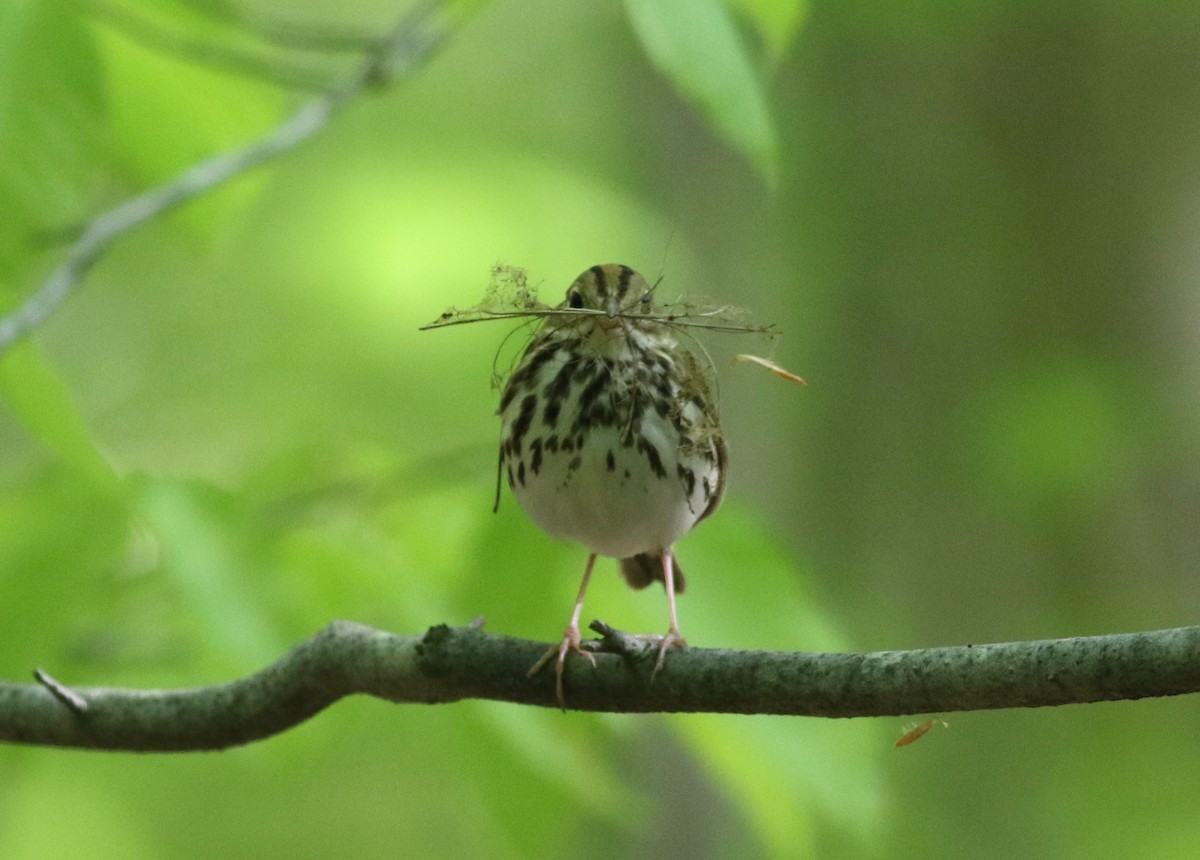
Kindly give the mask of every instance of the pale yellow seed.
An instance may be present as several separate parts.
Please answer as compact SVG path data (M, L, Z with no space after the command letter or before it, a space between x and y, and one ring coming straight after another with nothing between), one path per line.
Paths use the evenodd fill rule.
M746 362L750 362L758 365L768 370L778 376L789 381L802 385L806 384L805 380L799 376L783 368L771 361L762 357L748 354L739 354L734 356L733 363Z
M939 724L944 728L948 728L948 724L939 718L930 718L909 728L894 745L898 748L906 746L918 740L932 729Z

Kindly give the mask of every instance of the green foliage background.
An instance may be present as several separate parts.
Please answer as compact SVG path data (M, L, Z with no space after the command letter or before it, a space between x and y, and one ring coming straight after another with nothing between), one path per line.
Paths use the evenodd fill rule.
M45 328L0 359L0 677L23 680L39 664L69 683L162 686L210 683L250 672L335 617L409 633L486 614L490 629L550 640L562 629L584 556L541 535L510 502L490 513L496 432L490 374L502 323L417 333L446 307L478 301L494 262L526 266L548 299L592 263L623 262L665 279L663 290L738 303L786 332L775 357L810 380L802 391L746 366L723 372L722 393L734 467L728 503L679 547L691 586L680 604L684 631L695 645L792 649L880 649L1116 632L1196 623L1200 550L1200 419L1196 235L1200 140L1200 9L1119 2L909 4L501 1L455 9L455 33L412 80L363 98L308 147L126 238ZM1179 700L949 716L950 728L894 751L904 720L585 716L476 702L427 709L350 700L278 739L219 754L132 756L21 748L0 749L0 855L6 858L247 856L1180 857L1200 845L1198 703ZM0 25L0 311L15 307L54 265L56 239L100 210L271 128L304 98L130 38L95 4L2 0ZM388 4L129 0L123 7L206 44L258 52L244 25L247 15L382 33L397 12ZM607 569L594 585L587 612L627 629L658 630L666 621L660 594L628 592ZM326 77L347 63L306 57Z

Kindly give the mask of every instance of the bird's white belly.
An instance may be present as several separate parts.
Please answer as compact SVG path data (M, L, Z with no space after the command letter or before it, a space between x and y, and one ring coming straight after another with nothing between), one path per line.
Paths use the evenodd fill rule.
M617 429L605 428L590 431L581 450L543 452L536 474L531 467L524 470L524 481L513 481L513 493L524 510L545 532L560 538L578 541L597 554L621 558L668 548L689 531L698 520L706 505L700 479L689 496L678 474L677 441L672 448L668 439L657 440L665 475L661 477L648 467L644 453L621 445Z

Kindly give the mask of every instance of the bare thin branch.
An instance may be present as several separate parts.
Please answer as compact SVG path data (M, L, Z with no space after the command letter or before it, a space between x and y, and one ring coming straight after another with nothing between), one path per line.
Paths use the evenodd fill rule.
M242 25L252 32L257 38L280 47L292 50L329 54L350 53L360 53L377 50L381 39L359 29L349 29L326 24L317 27L297 25L293 22L271 18L270 9L248 9L242 9Z
M236 48L197 38L179 30L170 28L124 6L104 0L72 0L73 4L94 19L122 33L131 40L173 57L238 75L265 81L280 86L313 92L324 90L329 85L326 76L320 69L308 68L284 60L278 55L265 53L262 49Z
M90 220L43 285L12 313L0 319L0 354L45 321L81 283L85 275L118 238L137 227L251 169L292 151L324 128L335 113L367 89L409 73L427 57L446 32L445 20L435 5L423 5L403 18L377 52L370 54L354 73L299 109L294 115L252 144L194 165L166 184L139 195Z
M64 706L77 713L84 713L88 708L88 703L84 698L49 675L45 670L39 668L34 671L34 678L54 695Z
M653 683L654 652L623 651L624 635L600 625L608 632L594 668L584 658L569 659L565 678L567 709L614 712L709 712L840 717L885 716L1005 708L1053 706L1200 692L1200 627L1093 637L857 654L711 650L696 648L673 652ZM43 685L0 683L0 740L17 743L127 751L185 751L223 748L265 738L300 723L344 696L363 693L398 703L446 703L473 697L556 708L553 673L528 678L528 671L548 645L486 633L474 625L458 628L435 626L420 637L395 635L347 622L335 622L260 672L224 685L180 690L132 690L97 687L72 689L89 704L86 713L69 709Z

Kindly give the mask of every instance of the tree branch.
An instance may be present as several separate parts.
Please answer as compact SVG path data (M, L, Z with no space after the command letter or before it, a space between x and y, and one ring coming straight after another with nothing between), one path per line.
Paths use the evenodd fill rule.
M300 108L294 115L255 142L196 164L168 183L139 195L90 220L48 279L12 313L0 319L0 355L24 335L43 323L68 297L116 239L135 228L249 170L289 152L322 130L339 110L365 90L411 72L442 38L447 27L443 15L435 5L421 4L401 20L389 37L367 56L355 72Z
M266 81L281 86L312 92L326 90L329 80L317 69L282 63L279 57L241 48L232 48L194 37L184 32L171 29L129 8L102 0L70 0L74 5L95 20L120 32L130 39L165 54L234 74Z
M1200 692L1200 627L1066 639L855 654L712 650L696 648L670 652L665 669L651 682L654 651L597 621L592 628L608 632L596 654L596 667L576 656L567 660L566 695L568 709L613 712L709 712L837 717L874 716L1059 705ZM552 671L528 678L528 671L548 645L465 628L433 627L420 637L395 635L347 622L334 622L265 669L229 684L182 690L137 690L0 683L0 740L19 743L127 751L176 751L218 749L262 739L300 723L345 695L368 694L394 702L435 704L474 698L556 707Z

